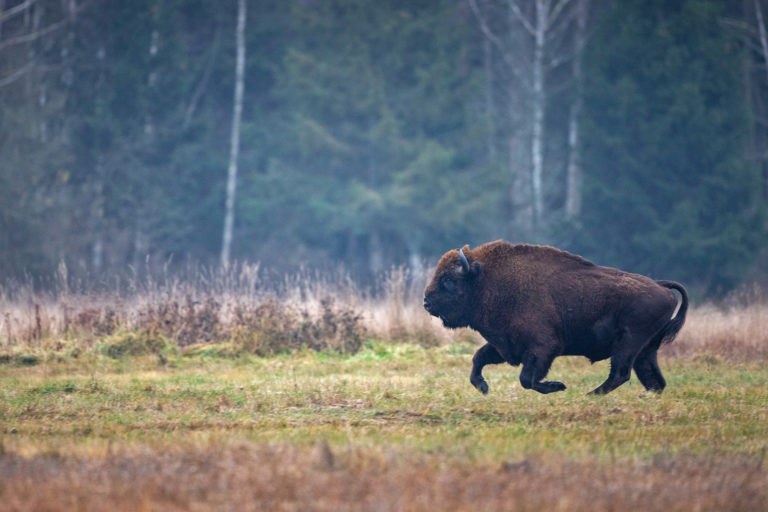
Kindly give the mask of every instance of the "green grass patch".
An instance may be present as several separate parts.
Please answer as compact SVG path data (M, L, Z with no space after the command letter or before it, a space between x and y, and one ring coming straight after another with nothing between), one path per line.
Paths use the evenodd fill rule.
M768 443L768 373L762 364L712 364L706 361L661 361L669 384L663 395L648 394L635 379L605 397L585 396L607 376L607 364L590 365L581 359L558 359L550 375L570 386L563 392L545 396L519 387L518 369L503 365L488 367L486 373L492 391L484 397L468 384L471 351L455 346L438 348L370 343L355 355L307 352L273 357L228 359L206 351L174 357L164 365L154 356L162 345L124 350L146 356L119 361L104 356L72 363L0 367L0 432L6 445L32 450L54 439L67 446L97 443L139 444L149 442L215 438L311 445L320 437L335 446L393 446L411 451L460 455L475 460L497 461L520 455L543 454L573 457L650 457L660 453L745 453L762 451ZM108 347L126 347L123 338Z
M296 508L326 510L497 510L518 506L525 510L756 510L768 499L768 480L762 468L768 442L768 373L763 363L727 363L707 358L661 360L669 385L662 395L648 393L635 379L603 397L585 395L608 375L608 362L591 365L577 358L558 358L550 376L569 385L566 391L545 396L520 388L517 369L504 364L485 368L491 392L482 396L467 382L473 349L470 344L436 347L368 342L354 355L306 350L264 358L240 352L234 357L229 344L212 344L175 351L132 338L119 336L76 358L42 357L36 366L0 365L0 473L8 476L0 487L0 500L42 510L230 509L235 510Z

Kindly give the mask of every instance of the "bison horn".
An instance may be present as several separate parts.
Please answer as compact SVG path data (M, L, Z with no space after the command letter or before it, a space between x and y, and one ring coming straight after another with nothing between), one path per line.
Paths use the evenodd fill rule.
M464 253L463 254L463 249L459 249L459 254L463 271L465 272L469 272L470 268L468 261Z

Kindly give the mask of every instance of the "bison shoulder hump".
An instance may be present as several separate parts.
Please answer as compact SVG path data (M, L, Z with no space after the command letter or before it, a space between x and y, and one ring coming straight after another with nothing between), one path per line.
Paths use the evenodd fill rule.
M486 244L485 250L493 260L502 260L524 257L535 258L537 262L545 262L555 266L559 265L566 264L588 267L594 267L597 265L582 257L554 247L528 244L512 244L505 241L499 240Z

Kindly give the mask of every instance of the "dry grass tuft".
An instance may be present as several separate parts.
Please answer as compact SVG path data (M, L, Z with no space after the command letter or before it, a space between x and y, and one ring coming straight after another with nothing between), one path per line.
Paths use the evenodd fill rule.
M686 357L697 355L708 355L734 361L768 360L768 303L754 303L750 304L724 307L708 305L695 308L689 312L684 328L676 339L664 348L664 353L669 356Z
M356 302L363 304L366 324L371 334L377 339L389 342L409 342L429 347L444 345L454 342L462 342L479 343L481 339L479 335L467 329L455 330L446 329L439 320L426 313L422 306L423 294L427 279L432 273L431 269L423 269L414 273L404 267L398 267L383 276L379 285L380 293L373 297L360 296Z
M46 294L34 293L29 287L12 290L0 290L0 350L15 352L71 350L74 344L77 351L89 350L118 334L136 333L144 345L166 340L180 348L227 342L233 350L265 355L304 348L356 353L367 338L390 342L411 342L426 346L444 345L453 341L475 341L479 337L468 330L449 331L420 307L425 271L414 276L407 270L398 268L383 276L375 291L360 288L346 277L301 276L288 278L277 286L261 284L253 269L243 266L239 274L227 273L218 274L202 273L187 281L148 282L142 285L132 284L127 295L119 293L71 293L67 291Z

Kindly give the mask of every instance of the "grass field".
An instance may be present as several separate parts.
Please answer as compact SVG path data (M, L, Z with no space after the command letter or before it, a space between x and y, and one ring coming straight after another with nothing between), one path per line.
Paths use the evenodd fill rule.
M487 369L492 393L483 397L466 382L471 346L457 345L427 349L411 345L372 345L353 356L307 353L266 358L221 359L199 356L161 363L154 357L115 361L94 357L87 361L47 363L31 367L3 367L0 371L0 415L2 419L0 503L5 510L104 510L229 508L235 510L294 509L467 509L479 506L520 510L641 508L648 510L759 510L768 500L768 477L762 467L768 439L768 376L764 363L730 363L709 355L685 361L662 360L670 385L662 396L648 394L635 379L606 397L584 396L604 378L608 366L575 359L558 360L551 375L570 385L565 392L546 396L521 389L515 368L500 366Z
M335 304L294 304L286 313L272 301L248 306L217 297L218 308L198 298L171 314L165 307L173 297L149 302L66 297L49 301L0 301L0 510L584 510L765 510L768 499L768 474L764 467L768 438L768 309L763 303L694 308L678 340L660 350L660 363L669 385L662 395L647 393L636 378L604 397L585 396L607 376L608 362L591 365L582 358L559 358L549 375L569 386L565 392L543 395L520 388L517 369L502 364L485 369L491 392L483 397L467 381L476 340L469 332L446 332L405 299L376 305L360 298L361 312L339 297Z

